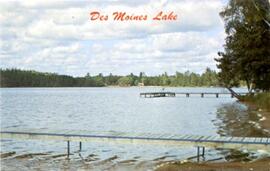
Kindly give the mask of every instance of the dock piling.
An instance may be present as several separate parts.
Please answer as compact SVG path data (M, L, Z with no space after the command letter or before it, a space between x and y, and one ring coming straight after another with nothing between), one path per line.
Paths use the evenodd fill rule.
M205 153L205 147L202 147L202 157L204 157Z
M67 141L67 157L69 160L70 150L70 141Z
M205 153L205 148L206 147L202 146L203 147L197 146L197 162L201 161L200 160L200 156L202 156L204 159ZM202 149L202 154L201 151L201 147Z
M80 140L79 145L79 151L83 150L82 149L82 142Z
M198 145L197 150L197 162L201 161L200 160L200 147Z

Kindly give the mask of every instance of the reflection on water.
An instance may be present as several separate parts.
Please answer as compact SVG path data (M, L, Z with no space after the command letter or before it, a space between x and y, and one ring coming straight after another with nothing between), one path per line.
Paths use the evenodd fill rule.
M97 155L93 154L84 157L79 154L72 154L74 155L71 159L67 159L65 154L40 153L31 153L23 155L14 155L13 151L12 154L10 152L9 156L5 156L2 160L1 170L18 170L22 171L37 170L65 170L70 171L70 170L74 171L79 170L94 170L101 171L105 170L116 171L131 171L129 170L143 171L147 168L153 168L157 164L162 162L156 161L147 160L141 161L137 159L140 157L135 157L131 159L127 160L120 159L119 156L115 155L102 160L99 159Z
M257 111L251 109L240 103L236 102L232 103L224 104L219 108L217 110L216 114L217 118L212 122L217 126L217 133L222 136L226 136L247 137L266 137L270 135L269 132L269 127L262 127L261 122L265 120L266 116L264 116Z
M217 128L217 133L221 136L225 136L248 137L269 137L269 121L266 116L270 113L261 113L257 111L238 102L230 103L221 105L217 110L216 114L217 118L212 121ZM266 157L269 155L266 153L262 153L246 151L241 151L233 149L217 149L224 157L228 161L249 161L260 158ZM267 122L268 124L263 124Z

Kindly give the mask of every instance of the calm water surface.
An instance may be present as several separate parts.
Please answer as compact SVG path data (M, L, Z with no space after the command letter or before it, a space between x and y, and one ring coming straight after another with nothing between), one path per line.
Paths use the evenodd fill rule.
M112 131L149 133L163 133L184 134L207 135L250 136L269 136L269 127L263 123L267 118L262 114L255 111L251 111L244 105L239 103L228 95L220 95L221 98L215 98L215 95L205 95L204 99L197 95L192 95L188 99L184 95L173 98L140 98L139 93L150 91L160 91L162 88L141 88L132 88L22 88L0 89L1 93L1 128L41 128L58 129ZM126 161L130 162L155 161L166 161L184 159L196 154L195 148L179 148L159 146L143 145L115 145L103 143L83 143L83 150L80 154L80 158L90 158L97 162L105 161L110 158L115 162L121 162ZM15 151L16 155L33 153L60 154L64 154L66 150L66 146L65 142L47 141L49 142L33 141L5 140L1 142L1 153ZM226 90L221 88L166 88L166 91L193 92L226 92ZM222 158L227 158L229 151L208 149L206 159ZM72 151L78 150L78 144L72 142ZM245 89L236 89L237 92L245 92ZM78 159L78 155L72 155L74 160Z

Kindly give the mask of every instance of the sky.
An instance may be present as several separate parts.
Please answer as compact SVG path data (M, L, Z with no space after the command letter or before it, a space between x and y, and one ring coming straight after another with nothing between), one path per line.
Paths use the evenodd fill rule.
M216 70L216 63L213 59L217 57L217 52L223 50L225 36L223 23L219 13L226 5L224 0L138 0L134 1L120 0L113 0L63 1L53 0L39 1L35 0L19 1L10 1L0 0L0 68L17 68L29 70L35 70L43 72L51 72L76 76L83 76L87 73L94 75L101 73L105 75L111 73L119 75L126 75L131 73L138 74L143 71L148 75L158 75L164 73L173 74L177 71L184 72L188 70L192 72L201 73L208 67ZM125 12L129 15L147 15L149 18L145 21L114 21L112 15L115 11L120 12ZM177 20L173 21L157 21L150 19L161 11L168 13L172 11L177 15ZM107 21L95 20L91 21L89 13L93 11L97 11L109 17Z

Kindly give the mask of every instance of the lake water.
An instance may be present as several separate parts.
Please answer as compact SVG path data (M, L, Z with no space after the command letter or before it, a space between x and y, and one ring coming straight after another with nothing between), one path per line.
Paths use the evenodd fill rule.
M228 95L220 95L220 98L215 98L215 95L207 95L203 98L198 95L192 95L188 98L184 96L161 98L140 98L139 93L151 91L161 91L161 87L141 87L133 87L129 88L9 88L1 88L1 128L37 128L83 130L133 132L148 133L161 133L184 134L207 135L250 136L269 136L269 127L264 121L268 119L264 114L251 110ZM196 155L196 148L180 148L159 146L143 145L116 145L104 143L83 143L83 150L80 155L76 154L72 155L71 160L77 161L81 159L89 159L92 163L109 162L106 166L107 167L117 163L125 163L140 164L145 161L155 162L180 160ZM43 153L47 155L62 154L66 153L66 143L57 141L35 141L3 140L1 143L1 153L10 152L15 151L17 156L22 154L39 153ZM228 92L223 88L166 88L165 91L186 92ZM207 149L206 156L208 160L219 158L226 160L232 151L224 150ZM78 143L72 142L71 149L73 152L78 150ZM255 152L248 155L253 158L262 154ZM238 92L246 92L246 89L234 89ZM49 160L55 161L55 158Z

